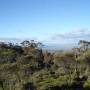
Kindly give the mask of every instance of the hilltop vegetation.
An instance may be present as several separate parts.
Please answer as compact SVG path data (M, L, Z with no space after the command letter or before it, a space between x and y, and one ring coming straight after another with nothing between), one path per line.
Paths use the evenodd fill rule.
M80 47L78 48L74 48L70 51L69 52L65 51L53 53L47 52L49 51L43 52L43 51L41 47L43 46L42 43L38 42L36 42L33 40L29 41L25 41L20 44L20 45L9 43L8 44L4 43L0 43L0 90L90 90L90 49L88 48L90 43L90 42L82 40L79 41Z

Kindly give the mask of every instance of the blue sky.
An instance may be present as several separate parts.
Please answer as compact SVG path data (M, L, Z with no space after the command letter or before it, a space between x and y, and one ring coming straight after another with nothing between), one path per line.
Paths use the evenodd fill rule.
M41 41L48 42L53 42L58 43L59 40L66 42L74 42L75 40L84 39L90 39L88 33L90 34L90 0L0 0L0 38L33 38ZM72 36L74 35L74 37L69 37L69 38L67 37L71 34ZM66 36L66 39L65 37L63 38L60 36ZM80 33L79 34L79 35L76 34ZM83 35L82 36L82 37L79 36ZM72 34L73 32L74 34ZM56 38L53 38L54 37ZM75 39L76 38L78 39Z

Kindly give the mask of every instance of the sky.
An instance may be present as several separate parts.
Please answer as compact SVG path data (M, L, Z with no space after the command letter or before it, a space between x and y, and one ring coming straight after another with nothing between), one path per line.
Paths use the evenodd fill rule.
M0 0L0 39L11 39L9 38L18 39L24 39L26 38L31 39L35 39L43 42L50 43L68 43L68 42L72 43L76 42L80 39L85 39L90 40L90 36L89 38L90 32L90 0Z

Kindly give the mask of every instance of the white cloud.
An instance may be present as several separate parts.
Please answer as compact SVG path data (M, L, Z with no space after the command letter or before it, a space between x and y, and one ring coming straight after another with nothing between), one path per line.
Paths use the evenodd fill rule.
M58 43L56 44L60 43L59 44L65 43L63 44L72 43L78 43L78 41L83 39L84 40L90 40L90 30L86 29L80 29L82 30L78 30L71 32L61 34L61 33L53 36L50 38L48 42L51 43Z

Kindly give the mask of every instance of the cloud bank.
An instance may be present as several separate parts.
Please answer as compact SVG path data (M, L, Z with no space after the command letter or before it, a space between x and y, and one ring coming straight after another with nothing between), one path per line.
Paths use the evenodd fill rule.
M78 43L79 40L86 40L90 41L90 30L86 29L80 29L82 30L71 31L73 32L64 33L60 34L62 33L58 34L57 34L53 36L49 39L50 40L46 42L50 43L61 44L67 44L71 43L69 44L74 43Z

